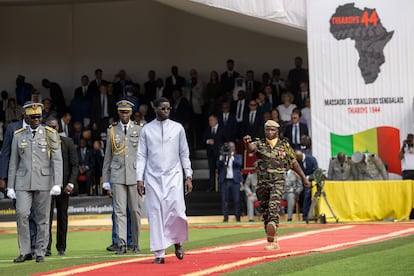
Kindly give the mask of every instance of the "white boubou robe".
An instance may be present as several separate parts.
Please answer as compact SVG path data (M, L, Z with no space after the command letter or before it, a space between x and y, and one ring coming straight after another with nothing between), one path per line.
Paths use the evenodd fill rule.
M184 129L181 124L168 119L161 121L155 119L143 127L139 140L136 163L137 177L137 181L144 181L146 198L145 199L150 230L150 247L151 251L163 250L176 243L180 243L188 240L188 227L187 218L185 213L186 209L184 197L183 169L186 177L192 177L191 162L189 156L189 150Z

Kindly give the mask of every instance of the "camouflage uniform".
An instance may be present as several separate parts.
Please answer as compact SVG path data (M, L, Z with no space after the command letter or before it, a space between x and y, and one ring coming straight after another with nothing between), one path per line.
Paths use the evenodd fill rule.
M263 215L265 230L268 222L274 222L277 227L279 223L280 200L281 201L284 191L285 180L284 173L288 171L296 161L296 158L293 150L287 141L279 139L275 145L276 146L272 149L267 141L257 139L253 142L257 147L256 155L257 159L257 166L258 186L256 192Z

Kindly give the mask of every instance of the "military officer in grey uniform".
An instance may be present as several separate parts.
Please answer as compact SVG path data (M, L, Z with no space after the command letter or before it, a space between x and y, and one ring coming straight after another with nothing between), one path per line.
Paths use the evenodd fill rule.
M385 166L381 159L375 154L361 153L360 151L357 151L352 155L351 159L353 163L352 166L352 171L354 180L388 180L388 174L386 170Z
M142 198L138 195L136 177L136 160L138 141L142 127L131 119L133 103L127 100L120 100L117 104L118 113L121 121L111 124L107 131L107 143L103 166L102 175L103 188L113 195L113 204L118 244L118 250L115 254L125 254L127 249L127 208L129 209L131 217L132 233L133 245L131 250L135 253L139 251L139 235Z
M332 158L329 163L328 172L328 179L331 180L344 181L348 181L353 180L352 169L352 163L349 157L345 157L347 156L342 152L339 152L336 157Z
M13 262L22 262L32 259L30 240L29 221L30 210L33 203L34 217L37 228L36 244L35 248L36 262L43 262L49 238L49 218L51 202L51 195L58 195L61 191L63 168L62 154L60 147L60 141L58 133L54 129L40 125L42 116L42 105L38 103L31 103L23 106L30 127L26 128L21 128L15 131L12 144L8 175L8 188L7 195L11 198L16 198L16 215L17 221L18 241L20 254Z

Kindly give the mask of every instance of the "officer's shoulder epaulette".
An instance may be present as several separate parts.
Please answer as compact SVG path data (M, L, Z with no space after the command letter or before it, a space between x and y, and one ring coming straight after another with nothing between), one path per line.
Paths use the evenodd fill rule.
M14 131L14 135L15 135L25 130L25 128L23 127Z
M143 127L144 125L144 123L140 122L138 123L137 121L133 121L134 125L137 125Z
M119 122L114 122L110 124L109 128L111 128L119 124L117 123Z
M48 126L45 126L45 129L48 131L55 133L57 133L56 129L53 128Z

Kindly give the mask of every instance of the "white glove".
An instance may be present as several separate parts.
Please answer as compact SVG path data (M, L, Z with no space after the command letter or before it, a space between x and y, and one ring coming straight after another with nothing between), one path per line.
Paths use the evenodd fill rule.
M102 187L103 189L109 191L107 190L111 190L111 186L109 182L104 182L106 183L103 183Z
M8 188L7 191L7 197L11 199L16 199L16 194L14 189L12 188Z
M61 194L61 186L57 185L54 185L51 190L50 193L50 195L54 196L52 195L56 196Z

